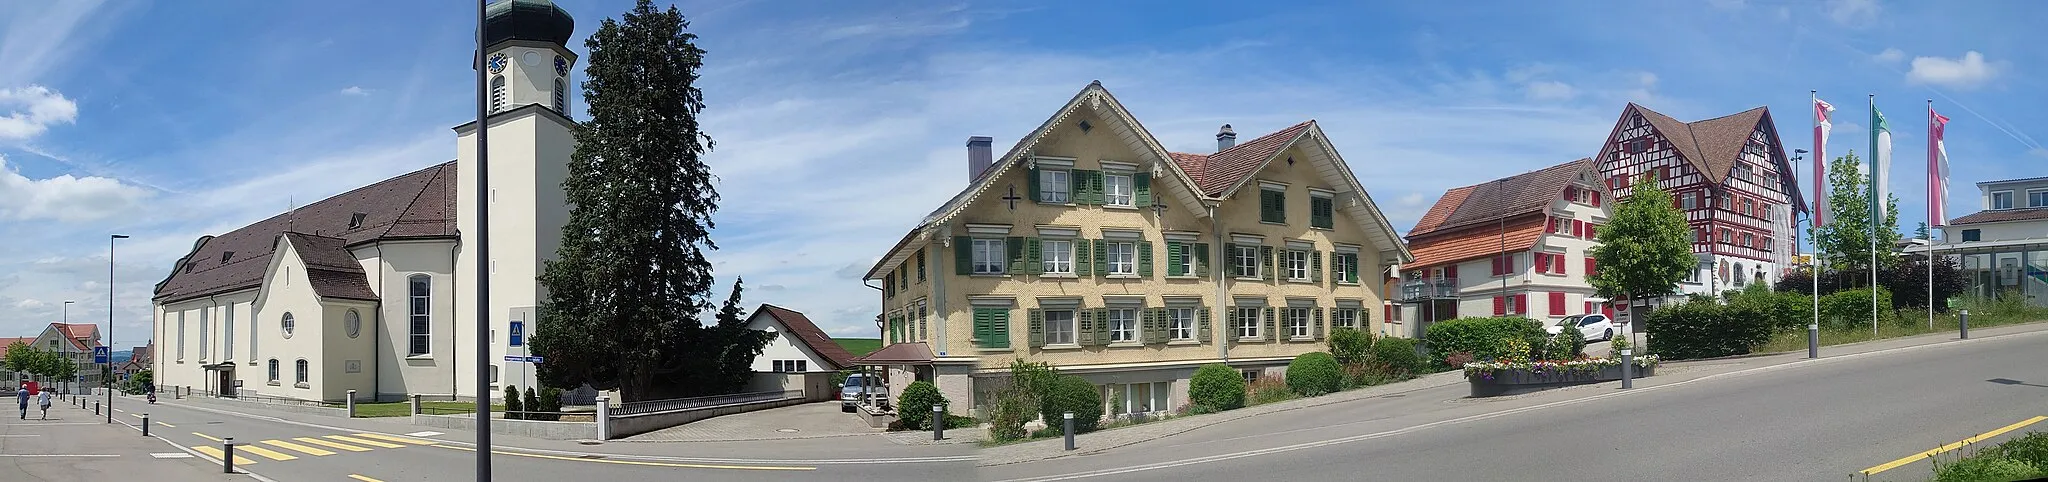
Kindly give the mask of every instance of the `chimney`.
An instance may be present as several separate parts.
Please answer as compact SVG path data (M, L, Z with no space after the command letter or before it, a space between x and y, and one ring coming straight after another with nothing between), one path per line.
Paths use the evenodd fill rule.
M992 138L987 136L971 136L965 144L968 149L969 181L972 182L992 165L992 152L991 148Z
M1236 141L1236 134L1229 124L1226 124L1221 127L1219 132L1216 136L1218 145L1217 150L1220 151L1234 146Z

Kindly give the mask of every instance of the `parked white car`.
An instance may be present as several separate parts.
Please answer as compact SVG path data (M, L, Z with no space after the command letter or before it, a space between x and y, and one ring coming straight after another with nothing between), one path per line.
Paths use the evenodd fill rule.
M1595 313L1568 316L1556 323L1546 327L1547 334L1555 335L1567 329L1576 329L1586 341L1610 341L1621 328L1608 317L1602 314Z
M850 374L840 385L840 398L843 412L853 412L858 404L867 404L884 409L888 407L890 398L886 381L878 377L862 374Z

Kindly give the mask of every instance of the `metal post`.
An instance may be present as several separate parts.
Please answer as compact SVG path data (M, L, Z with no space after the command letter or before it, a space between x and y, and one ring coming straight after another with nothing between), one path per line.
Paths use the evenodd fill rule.
M1968 339L1968 323L1967 321L1969 314L1968 310L1961 310L1959 313L1960 339Z
M412 394L410 398L410 414L415 416L421 414L421 394Z
M355 418L356 414L356 398L357 390L352 389L347 391L347 397L345 401L346 414L348 418Z
M1064 412L1064 427L1063 427L1065 446L1065 450L1073 450L1076 448L1074 436L1075 429L1074 424L1074 414L1071 412Z
M101 403L96 401L94 403L94 415L101 415Z
M487 35L486 13L488 0L477 0L475 87L476 113L476 252L472 259L476 270L475 369L476 402L475 421L476 432L475 481L487 482L492 481L489 379L490 357L491 275L490 226L489 222L491 181L488 172L488 112L486 79L488 72L485 52Z
M124 239L130 236L113 233L110 237L109 262L109 314L107 330L107 344L110 353L106 365L106 373L111 374L111 367L112 363L111 350L116 344L114 336L115 290L114 256L115 240ZM110 385L106 391L106 403L107 409L105 423L112 423L113 390ZM102 383L106 381L103 376Z
M596 422L599 441L609 440L610 428L609 424L611 416L610 411L609 397L605 395L600 395L596 397Z
M1808 329L1808 334L1807 338L1808 344L1808 359L1818 358L1818 323L1810 323Z
M932 412L933 440L938 441L943 440L943 435L946 422L946 415L941 404L932 404Z
M1632 388L1633 369L1632 352L1632 348L1624 348L1621 350L1622 364L1622 383L1621 388L1626 389Z
M224 455L222 458L223 462L223 473L234 473L234 458L235 458L233 437L227 437L223 439Z
M144 413L142 416L142 434L145 438L150 436L150 418L148 413Z

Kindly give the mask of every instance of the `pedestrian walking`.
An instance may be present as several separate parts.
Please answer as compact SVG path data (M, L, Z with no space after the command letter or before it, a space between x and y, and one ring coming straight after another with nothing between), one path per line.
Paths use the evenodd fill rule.
M29 402L30 393L27 384L23 383L17 390L17 397L20 410L20 418L25 420Z
M47 421L47 412L52 404L53 390L48 387L43 387L43 391L39 394L39 406L41 410L41 418Z

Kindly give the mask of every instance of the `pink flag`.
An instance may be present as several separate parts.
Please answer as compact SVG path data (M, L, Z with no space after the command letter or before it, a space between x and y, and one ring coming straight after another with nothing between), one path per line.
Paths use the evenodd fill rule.
M1945 125L1950 119L1935 112L1932 108L1930 100L1929 108L1927 186L1929 225L1935 227L1947 226L1945 210L1945 200L1948 189L1949 165L1944 146Z
M1813 106L1815 123L1813 145L1813 204L1812 223L1815 229L1825 224L1825 217L1828 211L1826 181L1827 164L1828 160L1825 154L1825 145L1831 129L1830 115L1835 110L1832 105L1814 97Z

